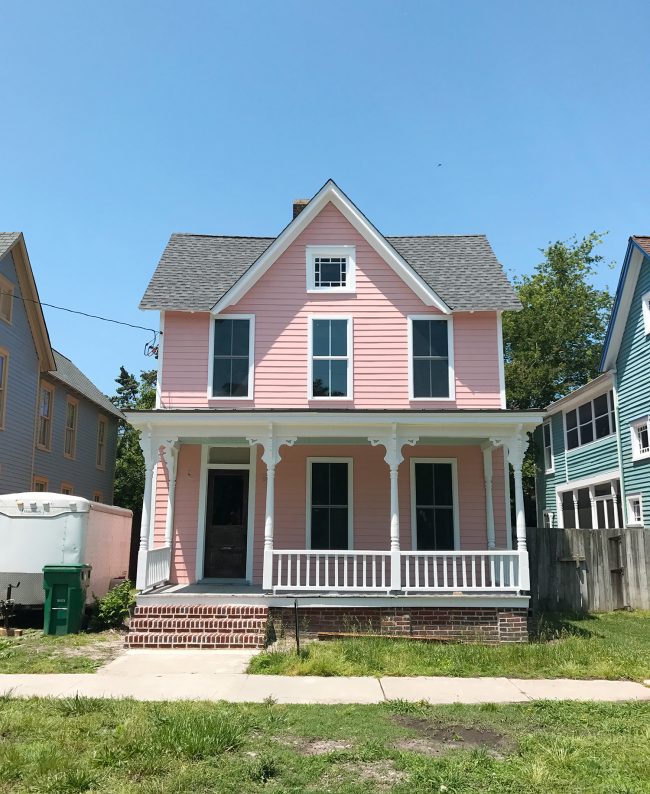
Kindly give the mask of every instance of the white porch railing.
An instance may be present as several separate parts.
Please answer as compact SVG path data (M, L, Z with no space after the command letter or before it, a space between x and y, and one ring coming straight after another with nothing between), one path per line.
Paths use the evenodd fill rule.
M490 550L488 551L418 552L406 551L400 552L402 563L402 588L408 592L511 592L529 588L522 587L521 564L521 552L506 550Z
M388 551L333 551L272 550L272 591L349 592L386 592L395 591L429 593L514 593L529 590L528 559L527 551L498 550L438 552L422 552L402 551L393 555ZM392 571L392 564L396 565L398 571Z
M389 591L391 587L390 572L390 551L317 551L295 550L273 550L273 590L308 591L334 591L338 590L364 592Z
M147 590L159 586L168 582L170 577L171 557L171 544L166 546L150 549L146 551L146 564L143 590Z

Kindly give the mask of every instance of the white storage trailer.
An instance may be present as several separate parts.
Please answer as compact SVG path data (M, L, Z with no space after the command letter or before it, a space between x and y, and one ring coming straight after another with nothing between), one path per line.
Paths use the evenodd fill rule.
M30 492L0 495L0 598L4 598L8 585L20 583L20 587L12 592L12 597L17 604L28 606L42 606L44 601L43 578L42 570L44 565L70 564L90 564L92 569L87 599L91 603L94 594L99 598L108 592L111 580L126 577L128 571L132 517L132 511L87 500L81 497L53 493Z

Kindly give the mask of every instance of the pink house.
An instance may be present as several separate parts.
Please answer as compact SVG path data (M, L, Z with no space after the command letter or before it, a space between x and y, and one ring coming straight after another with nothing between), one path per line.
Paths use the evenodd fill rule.
M161 338L156 410L130 413L128 419L142 431L146 478L137 585L141 593L128 641L131 646L200 647L259 645L271 617L275 633L292 631L294 607L307 634L360 626L380 632L505 641L525 640L529 584L521 469L528 434L541 420L541 414L505 410L501 313L520 306L485 236L384 237L336 185L330 180L310 201L295 202L292 220L276 238L172 235L140 306L160 313ZM509 463L514 469L515 533L510 524Z

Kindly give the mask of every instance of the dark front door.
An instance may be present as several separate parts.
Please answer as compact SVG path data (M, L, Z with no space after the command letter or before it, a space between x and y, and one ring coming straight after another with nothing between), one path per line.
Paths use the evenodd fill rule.
M246 575L248 493L248 471L232 470L209 470L206 521L204 569L204 578L244 579Z

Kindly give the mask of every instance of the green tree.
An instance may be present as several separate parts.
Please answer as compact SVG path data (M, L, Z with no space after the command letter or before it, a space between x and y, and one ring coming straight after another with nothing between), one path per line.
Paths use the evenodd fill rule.
M509 409L541 409L597 376L609 314L612 306L612 297L608 291L597 289L591 281L603 263L603 256L594 252L604 236L594 232L582 239L554 242L542 251L544 258L536 267L533 275L516 278L514 284L523 308L520 312L507 313L503 319L506 388Z
M119 421L114 492L114 503L119 506L131 509L134 513L134 525L138 525L144 490L144 461L139 442L139 432L124 420ZM122 366L117 381L116 395L110 399L120 410L137 409L151 409L155 406L156 370L142 371L138 380Z

